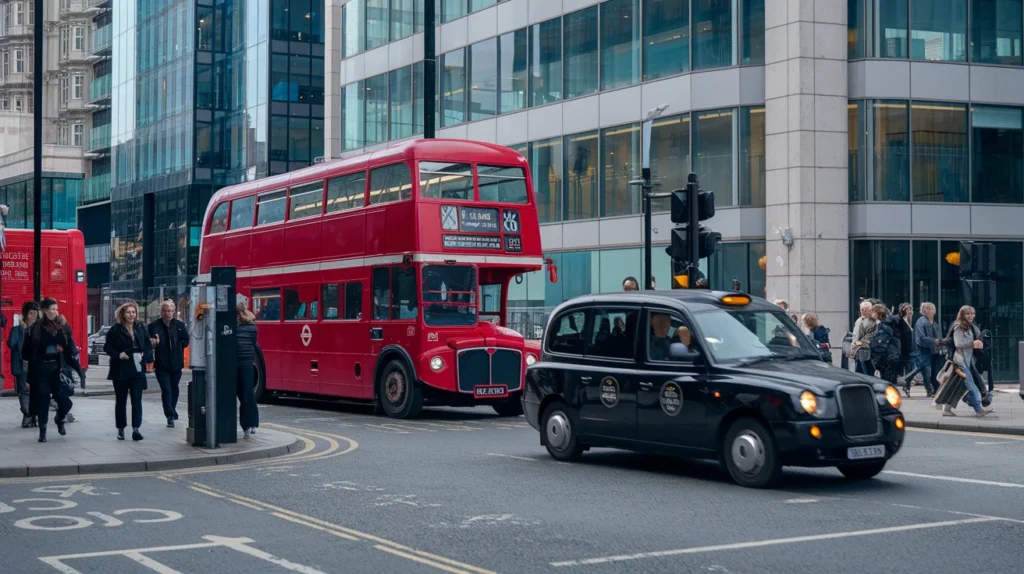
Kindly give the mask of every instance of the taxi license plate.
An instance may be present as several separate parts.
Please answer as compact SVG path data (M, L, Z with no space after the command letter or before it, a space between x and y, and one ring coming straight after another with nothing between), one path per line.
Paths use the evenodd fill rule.
M473 391L475 398L503 398L508 396L508 389L507 385L479 385L474 387Z
M847 449L848 459L853 460L880 458L884 458L886 453L885 447L881 445L873 445L875 446L852 447Z

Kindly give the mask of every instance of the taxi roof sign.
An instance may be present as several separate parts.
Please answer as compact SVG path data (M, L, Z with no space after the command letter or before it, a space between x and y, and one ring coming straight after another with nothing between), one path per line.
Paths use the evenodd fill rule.
M731 305L740 306L749 304L751 302L751 298L747 295L743 294L729 294L731 295L726 295L721 298L721 302L726 305Z

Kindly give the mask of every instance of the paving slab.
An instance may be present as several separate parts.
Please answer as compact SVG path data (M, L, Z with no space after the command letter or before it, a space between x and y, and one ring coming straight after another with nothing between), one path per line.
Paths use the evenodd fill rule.
M911 398L904 398L902 408L907 425L911 427L986 433L1024 435L1024 402L1019 393L1019 385L999 385L993 395L992 405L994 412L982 418L975 417L973 408L961 402L954 411L957 416L944 416L941 411L935 408L932 399L926 398L922 387L914 387L911 392Z
M126 441L117 441L112 399L76 397L72 398L75 421L66 425L67 436L60 436L52 420L48 424L47 443L38 443L38 428L23 429L20 425L21 417L17 399L0 399L0 478L15 477L113 473L168 470L234 463L283 455L302 447L303 443L291 434L263 428L250 439L243 439L239 430L238 442L213 449L194 447L186 442L187 420L180 419L176 428L167 428L158 400L144 399L143 441L131 441L129 432Z

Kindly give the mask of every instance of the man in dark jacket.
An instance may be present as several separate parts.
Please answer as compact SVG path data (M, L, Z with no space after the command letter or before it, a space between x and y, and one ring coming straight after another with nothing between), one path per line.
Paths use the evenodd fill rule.
M10 353L10 367L12 375L15 379L15 387L18 395L21 411L23 415L21 428L28 428L37 425L36 410L31 401L31 396L27 379L27 370L24 362L28 360L22 354L26 332L39 317L40 309L38 303L31 301L27 301L22 305L20 320L10 331L7 343Z
M167 419L167 427L174 428L178 416L176 409L179 396L179 385L184 365L184 349L189 346L189 334L187 328L183 322L175 318L175 303L169 299L161 303L160 311L161 317L148 325L148 330L155 352L155 372L161 391L164 414Z
M914 324L913 336L914 346L912 354L916 362L916 369L905 376L906 380L909 384L918 373L922 374L927 394L931 398L937 391L937 384L934 377L942 367L942 345L934 319L936 309L933 303L925 302L920 305L921 315Z

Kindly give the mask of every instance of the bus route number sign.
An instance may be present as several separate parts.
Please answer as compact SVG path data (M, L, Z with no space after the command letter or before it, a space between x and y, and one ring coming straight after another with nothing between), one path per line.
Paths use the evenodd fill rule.
M506 252L514 253L518 253L522 252L522 240L521 236L517 235L504 235L505 249Z

